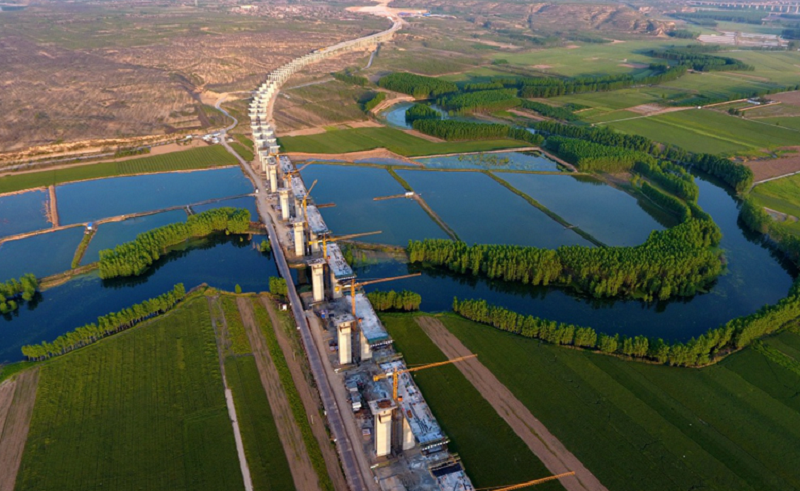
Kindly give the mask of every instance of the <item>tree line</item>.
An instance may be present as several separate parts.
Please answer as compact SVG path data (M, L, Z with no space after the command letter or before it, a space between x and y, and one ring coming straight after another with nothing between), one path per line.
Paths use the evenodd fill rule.
M100 277L104 279L125 276L140 275L165 252L168 247L181 243L190 238L206 236L216 232L239 234L245 233L249 230L250 220L250 212L246 209L239 209L226 207L206 211L189 217L186 222L170 224L138 235L134 241L121 244L114 248L100 251L99 270Z
M754 314L734 319L686 342L666 342L662 339L643 336L631 337L598 333L592 328L548 320L529 315L523 315L498 306L489 305L485 300L464 300L454 299L453 310L462 317L529 338L533 338L560 345L567 345L630 357L635 360L649 361L676 366L696 367L705 365L735 350L742 349L762 337L797 324L800 313L800 279L793 285L787 297L781 300L777 304L763 307Z
M405 115L405 120L407 124L412 125L415 120L430 119L438 120L442 117L440 113L428 105L416 103L407 109Z
M692 215L691 211L685 202L661 190L647 182L643 182L640 188L643 194L654 202L659 206L673 213L682 221L688 220Z
M689 166L693 166L704 172L720 179L738 192L743 192L751 187L753 179L753 171L746 166L723 157L703 153L693 154L679 147L671 145L661 145L645 137L619 133L607 128L596 128L567 125L551 121L534 122L531 127L544 134L570 137L614 147L620 147L648 153L654 157L668 160Z
M376 107L382 102L386 99L387 95L385 92L379 92L364 103L364 108L365 112L369 112Z
M376 311L387 311L391 310L404 311L418 311L422 300L420 295L412 291L404 290L397 292L393 290L387 292L378 290L367 293L367 297Z
M645 77L635 77L627 74L592 77L578 77L566 79L551 77L527 77L516 79L514 86L518 87L520 98L548 98L579 93L602 92L618 90L637 85L656 85L678 79L686 73L687 67L678 65L673 67L660 64L651 64L650 69L655 73ZM509 86L505 82L503 86Z
M580 119L574 113L574 112L567 107L559 107L553 106L539 102L522 99L521 102L521 107L534 111L543 116L565 121L574 121Z
M418 99L426 99L458 91L458 86L454 83L445 81L432 77L423 76L404 72L395 72L381 78L378 83L380 87L397 92L409 94Z
M759 205L755 201L752 197L747 197L742 204L739 217L746 226L755 232L767 235L777 243L778 248L782 250L795 264L800 264L800 238L790 231L785 229L785 225L779 222L775 222L765 210Z
M449 141L456 140L473 140L506 138L524 141L534 145L540 145L545 139L540 135L532 133L525 129L497 123L488 124L447 120L420 119L413 122L412 128L426 134Z
M690 66L693 70L706 72L711 71L726 71L730 70L749 71L754 71L754 67L734 58L713 55L707 54L706 49L702 49L690 46L685 48L672 48L664 50L653 50L648 53L651 57L678 61L681 66Z
M667 161L656 161L653 159L644 159L636 162L634 169L637 173L651 180L669 192L684 200L689 201L696 202L699 196L699 189L694 180L694 177L682 167Z
M589 172L596 171L601 171L613 173L631 170L638 161L645 159L652 159L649 155L622 147L614 147L579 139L554 136L546 138L545 148L554 152L567 161L573 164L581 170Z
M113 312L99 317L96 323L91 323L61 335L52 342L43 342L39 344L22 346L22 353L30 360L42 360L61 355L76 349L93 343L105 337L129 328L156 315L161 314L169 310L186 296L185 286L180 282L174 286L173 290L117 312Z
M353 75L346 71L341 72L335 72L330 74L335 79L340 81L346 83L362 87L368 85L369 81L366 77Z
M521 105L520 101L517 97L517 89L500 89L498 90L487 90L471 92L465 92L446 95L437 99L437 105L451 113L456 114L466 114L474 112L486 112L504 110Z
M20 305L20 299L26 301L32 300L39 287L38 281L34 274L28 273L17 279L12 279L0 284L0 314L4 314L12 312L18 309Z
M562 246L554 250L512 245L489 245L477 244L470 246L463 242L440 239L427 239L420 241L410 241L407 250L411 262L432 266L441 266L459 274L483 275L491 279L534 285L560 285L598 298L621 297L665 300L676 296L689 297L702 290L715 280L722 270L721 260L712 249L720 243L721 231L712 221L690 219L670 229L653 232L643 244L633 247L606 247Z

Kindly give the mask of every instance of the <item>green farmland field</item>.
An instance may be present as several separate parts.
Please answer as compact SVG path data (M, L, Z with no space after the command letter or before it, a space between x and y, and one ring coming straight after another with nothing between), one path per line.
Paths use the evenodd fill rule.
M714 111L690 109L646 118L608 123L611 127L629 133L639 134L660 142L673 144L694 152L721 153L750 152L762 149L772 149L783 146L793 145L800 141L800 132L790 129L769 125L732 116Z
M226 376L230 388L234 396L236 409L246 455L253 482L254 489L261 491L280 491L294 488L293 479L282 443L281 443L266 394L261 382L255 360L252 356L228 357L225 362Z
M378 128L363 128L329 131L325 133L304 136L284 137L279 140L284 152L296 152L330 154L346 153L369 150L383 147L398 154L405 156L420 156L460 152L483 151L529 146L527 143L510 140L497 140L454 142L432 142L392 128L382 127Z
M202 298L193 300L159 319L54 360L42 366L34 411L16 490L61 491L94 489L133 490L175 490L244 489L224 395L215 343L206 301Z
M455 366L443 366L416 373L414 377L438 421L451 441L449 448L461 456L468 474L477 488L522 482L550 475L550 473L525 444ZM446 357L418 326L411 315L402 314L381 316L398 349L404 356L408 365L445 361ZM558 482L551 482L537 487L537 489L549 490L564 489Z
M68 182L126 175L211 168L222 166L237 165L236 159L220 145L202 147L160 155L149 156L118 162L105 162L94 164L77 165L53 170L29 173L8 175L0 178L0 194L27 189L52 185Z
M696 489L728 491L739 490L800 490L800 398L796 397L800 374L778 365L751 348L731 356L717 365L702 369L686 369L631 362L593 353L562 348L498 331L451 315L441 317L446 325L548 428L570 450L612 491L639 489L670 491ZM788 356L798 356L800 335L787 331L764 342Z
M800 174L780 179L763 183L754 187L750 195L759 205L796 217L800 218ZM800 222L796 221L787 221L784 226L788 231L800 236Z

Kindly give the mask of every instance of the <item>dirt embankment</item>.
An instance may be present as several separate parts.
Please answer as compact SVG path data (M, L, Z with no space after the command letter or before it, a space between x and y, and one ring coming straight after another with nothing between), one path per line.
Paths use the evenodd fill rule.
M39 368L34 368L21 373L16 379L7 381L0 385L0 491L13 491L24 448L26 443L35 400L39 374Z
M321 404L316 393L309 384L300 362L300 357L294 356L294 351L291 342L284 331L280 327L280 322L273 303L268 298L260 297L261 301L267 309L280 347L287 362L292 378L308 414L316 414ZM343 474L335 448L330 443L330 437L322 423L321 418L311 418L310 422L312 430L321 450L330 476L336 491L347 491L349 488Z
M237 305L255 358L262 384L266 392L282 445L285 451L296 489L315 491L320 490L320 485L307 451L300 429L294 419L290 405L273 360L267 348L266 341L255 320L254 313L249 299L237 297Z
M293 160L303 161L320 160L339 160L347 162L353 162L372 159L392 159L402 161L411 165L420 166L418 162L390 151L384 148L380 148L372 150L356 152L335 154L326 154L295 152L289 152L285 154Z
M474 358L456 364L456 366L532 451L553 474L559 474L571 471L575 471L575 476L565 477L559 481L567 491L607 491L600 481L552 434L547 429L479 360ZM449 359L472 354L439 320L429 317L417 317L416 321L431 339Z
M745 165L753 171L754 175L754 182L757 183L770 179L783 176L787 176L795 173L800 172L800 154L796 154L789 156L775 159L765 160L754 160L746 162ZM800 150L800 147L795 147L795 150Z

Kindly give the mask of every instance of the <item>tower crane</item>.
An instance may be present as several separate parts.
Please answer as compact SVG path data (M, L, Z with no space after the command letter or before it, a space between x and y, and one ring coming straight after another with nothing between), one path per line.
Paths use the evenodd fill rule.
M314 188L318 181L314 180L311 186L306 192L302 200L303 215L306 222L307 224L308 222L307 209L307 201L311 191Z
M398 386L399 374L408 373L430 368L451 364L477 357L477 354L471 354L469 355L456 358L445 361L427 364L395 371L390 373L384 373L376 375L372 378L376 382L391 376L393 380L393 389L392 396L394 401L402 401L402 397L398 399Z
M322 239L315 240L308 243L312 244L316 244L323 243L323 259L327 258L327 243L351 239L365 236L374 235L382 233L382 231L372 231L374 232L359 233L333 237L330 237L323 235Z
M354 280L348 284L340 286L339 288L350 288L352 305L352 315L357 320L358 318L356 314L356 302L355 289L358 287L362 287L367 285L403 279L414 277L421 276L421 273L412 273L414 274L403 275L394 277L370 280L358 282Z
M487 490L485 491L512 491L528 487L531 487L543 483L555 480L561 479L561 478L575 475L574 471L564 473L560 474L546 477L514 485L496 488L481 488L475 491Z

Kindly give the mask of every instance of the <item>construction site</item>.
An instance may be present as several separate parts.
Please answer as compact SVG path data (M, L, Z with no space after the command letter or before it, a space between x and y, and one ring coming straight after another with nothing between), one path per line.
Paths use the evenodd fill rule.
M312 289L299 296L317 350L327 355L322 358L350 444L336 440L341 456L343 446L355 451L361 479L347 475L352 488L376 489L396 491L410 489L429 490L468 491L474 488L457 456L448 451L448 438L436 420L410 374L414 371L437 366L443 363L413 367L406 366L400 353L394 351L390 337L362 289L365 285L390 281L395 278L364 280L357 278L336 242L378 232L336 237L328 228L311 195L315 183L307 186L293 162L280 152L271 118L274 101L280 87L292 74L309 64L340 52L372 45L389 38L401 25L397 18L391 29L365 38L312 52L271 73L255 94L249 110L257 159L250 165L267 194L268 218L274 226L275 236L270 238L282 249L291 267L310 270Z

